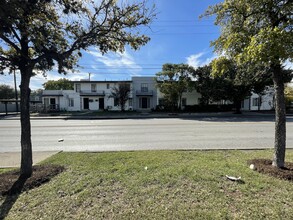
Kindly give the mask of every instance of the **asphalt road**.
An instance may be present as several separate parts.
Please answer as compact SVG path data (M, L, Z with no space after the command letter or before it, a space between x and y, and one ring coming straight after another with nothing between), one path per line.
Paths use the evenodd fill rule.
M166 149L249 149L272 148L274 141L274 123L272 117L256 118L235 117L223 118L211 118L207 117L203 118L170 119L131 119L107 120L32 120L32 138L34 151L54 151L58 150L69 151L104 151L137 150ZM20 151L20 122L17 120L0 120L0 152L16 152ZM287 127L287 148L293 148L293 118L288 118Z

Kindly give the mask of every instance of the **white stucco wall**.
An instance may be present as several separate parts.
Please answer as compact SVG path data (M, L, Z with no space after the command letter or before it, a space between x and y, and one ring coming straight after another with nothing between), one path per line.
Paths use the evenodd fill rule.
M189 105L195 105L199 104L199 98L201 98L201 95L195 90L191 91L193 92L187 92L182 94L182 98L186 98L186 104Z
M199 104L199 98L201 98L201 94L200 94L195 90L191 91L193 92L186 92L182 94L182 99L185 98L186 100L186 105L195 105ZM164 94L159 91L161 90L157 89L157 103L159 103L159 99L163 98L164 96Z
M112 89L119 85L120 81L81 81L76 83L75 81L74 90L44 90L43 102L44 104L44 98L55 98L56 102L59 106L61 110L74 111L80 111L84 110L84 98L87 98L93 101L89 101L89 109L94 111L99 109L99 104L100 98L104 98L104 108L113 111L120 111L120 106L114 106L114 100L111 96ZM127 100L125 108L127 110L139 110L139 98L144 97L142 94L137 94L137 91L140 92L142 83L148 83L148 91L152 91L152 95L146 95L150 100L150 109L156 107L159 103L159 99L164 97L163 95L156 86L156 82L154 81L154 77L133 77L131 81L124 81L130 83L131 87L130 98L132 98L132 105L130 106ZM199 104L199 99L202 96L195 90L191 92L183 93L182 98L186 98L186 105L195 105ZM272 88L267 90L267 94L263 95L262 101L261 110L268 110L272 109L273 105L273 97ZM253 106L253 99L258 98L258 94L253 94L250 98L244 101L243 110L258 110L258 106ZM95 89L98 93L102 93L94 96L90 94L81 94L76 91L76 84L80 84L81 91L91 93L91 85L94 84L96 85ZM75 106L69 106L70 100L72 98Z
M265 90L265 94L261 97L262 101L259 109L258 105L254 105L254 99L259 99L259 95L254 93L247 99L245 99L243 103L242 110L249 110L253 111L262 110L272 110L274 106L274 89L272 88L268 88Z

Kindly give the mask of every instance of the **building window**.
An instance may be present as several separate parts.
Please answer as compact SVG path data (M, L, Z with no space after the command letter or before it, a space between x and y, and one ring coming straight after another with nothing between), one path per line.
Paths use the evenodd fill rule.
M114 106L119 106L119 99L118 98L114 98Z
M122 83L124 84L119 84L121 85L129 90L130 90L130 84Z
M186 106L187 104L187 99L186 98L182 98L182 106Z
M49 100L49 98L44 98L44 103L45 107L48 107L50 105Z
M110 89L110 85L111 84L107 83L107 89Z
M259 106L259 98L253 98L252 101L252 106Z
M69 107L74 107L74 99L73 98L69 98Z
M50 98L50 109L53 110L57 109L56 100L55 98Z
M76 92L78 92L78 94L81 90L81 84L76 84Z
M133 102L132 103L132 98L129 98L129 106L130 106L134 105L132 104Z
M91 84L91 92L96 92L96 84Z
M142 83L141 86L141 92L148 92L148 84L146 83Z

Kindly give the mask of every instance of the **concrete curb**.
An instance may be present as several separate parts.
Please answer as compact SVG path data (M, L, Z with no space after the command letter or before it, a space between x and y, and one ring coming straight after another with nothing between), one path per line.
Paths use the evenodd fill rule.
M193 118L214 117L222 118L225 117L237 117L235 118L250 117L255 118L255 117L259 118L264 117L272 117L276 116L273 114L251 113L245 113L238 115L239 114L227 113L180 113L178 114L153 114L131 115L127 115L123 116L124 115L97 116L75 115L69 116L31 116L31 120L54 120L58 119L63 120L101 120L122 119L142 119L163 118ZM9 116L4 116L0 117L0 120L20 120L20 119L19 115L7 115ZM293 116L292 114L288 114L287 116Z

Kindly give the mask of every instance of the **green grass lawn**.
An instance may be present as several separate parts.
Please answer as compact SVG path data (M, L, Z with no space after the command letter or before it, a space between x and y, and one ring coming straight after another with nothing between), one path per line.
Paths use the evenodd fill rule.
M44 163L60 164L66 166L66 171L55 177L48 183L20 195L10 211L6 219L142 219L292 219L293 213L293 186L292 182L276 179L250 170L246 160L257 158L272 158L272 151L231 151L148 151L104 153L60 153L48 159ZM238 183L226 179L224 175L241 176L244 182ZM293 163L293 151L288 150L286 160ZM1 204L4 199L0 197Z

